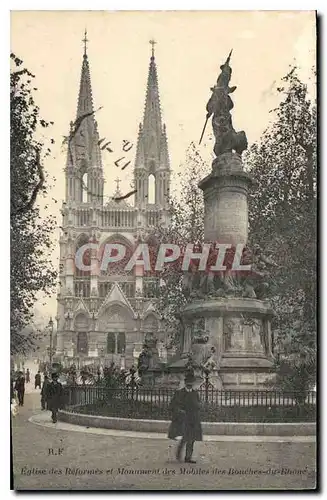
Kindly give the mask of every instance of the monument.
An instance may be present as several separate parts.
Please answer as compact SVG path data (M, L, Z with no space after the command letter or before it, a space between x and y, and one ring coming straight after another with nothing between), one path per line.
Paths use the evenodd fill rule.
M207 274L199 281L199 277L188 273L185 277L186 287L190 292L190 299L181 314L183 329L182 351L181 358L170 366L169 370L181 380L183 370L192 363L200 385L202 380L201 375L206 369L210 374L210 383L218 390L258 390L267 388L266 382L274 377L271 344L271 320L273 313L270 304L264 297L265 282L269 272L260 255L259 248L252 252L250 262L252 269L245 277L228 268L224 271ZM242 153L247 147L247 139L244 131L236 132L233 127L231 113L234 105L230 96L237 88L229 86L232 73L230 65L231 52L225 63L220 66L221 71L206 107L207 111L206 121L200 143L208 120L212 115L212 127L215 138L214 152L217 157L213 160L211 173L198 184L203 191L205 208L204 225L204 241L225 244L237 251L238 245L246 245L248 237L248 190L252 183L252 177L244 171L241 157Z
M161 376L163 363L161 361L159 356L158 345L158 339L154 336L153 332L149 332L146 336L145 341L143 345L142 351L139 356L137 365L138 373L141 378L142 385L147 386L153 386L157 378Z

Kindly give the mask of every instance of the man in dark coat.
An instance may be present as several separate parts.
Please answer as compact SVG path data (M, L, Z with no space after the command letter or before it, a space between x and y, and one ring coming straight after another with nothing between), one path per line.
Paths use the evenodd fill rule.
M14 379L14 375L11 371L10 382L10 403L15 397L15 386Z
M45 373L44 378L44 380L41 391L41 409L43 410L47 409L48 390L50 383L48 376Z
M42 389L41 388L41 376L40 369L37 374L35 376L35 389L38 388Z
M61 408L63 401L63 393L62 384L58 380L58 373L52 373L52 380L48 387L47 393L48 395L47 400L48 404L48 408L52 413L52 422L55 423L57 422L57 413L59 408Z
M25 376L26 383L29 383L30 381L30 372L28 368L27 369Z
M185 463L196 463L196 461L192 460L194 441L202 441L202 430L199 412L201 404L197 391L193 390L193 384L195 380L193 373L188 373L185 377L185 386L183 389L176 391L171 401L172 419L168 432L168 436L170 439L174 439L178 436L183 436L177 447L176 457L179 461L181 459L182 449L186 444Z
M15 386L15 390L17 391L18 400L19 402L19 406L23 406L24 404L25 383L25 377L23 373L23 372L20 371L16 380Z

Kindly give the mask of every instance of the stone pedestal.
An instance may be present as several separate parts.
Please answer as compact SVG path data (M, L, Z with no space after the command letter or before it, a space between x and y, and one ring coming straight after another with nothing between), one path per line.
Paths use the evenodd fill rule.
M252 183L252 179L250 175L243 171L241 157L235 153L226 153L214 160L212 172L198 184L203 191L204 195L205 212L204 219L204 237L206 241L215 241L221 243L229 243L233 245L242 243L246 245L248 233L248 209L247 196L249 187Z
M273 313L268 302L255 299L231 297L195 301L184 308L184 320L190 323L204 317L206 331L209 336L207 343L203 345L199 344L192 344L192 352L197 363L202 365L209 356L213 346L214 352L211 357L218 369L219 379L212 381L214 388L228 390L251 390L266 389L265 382L273 378L273 358L271 350L270 322ZM223 387L218 386L220 377Z
M182 314L184 325L183 352L191 351L197 363L202 366L209 361L213 368L211 372L212 383L216 389L233 390L250 390L267 389L266 382L274 377L271 343L270 321L273 313L269 304L265 301L240 296L240 291L231 289L227 297L212 297L194 301L185 307ZM243 171L241 157L232 151L221 155L213 161L212 172L198 184L204 193L205 214L204 221L204 241L229 244L235 247L240 244L246 245L248 237L248 204L247 200L248 190L252 182L251 176ZM201 318L208 341L203 345L191 340L194 326Z

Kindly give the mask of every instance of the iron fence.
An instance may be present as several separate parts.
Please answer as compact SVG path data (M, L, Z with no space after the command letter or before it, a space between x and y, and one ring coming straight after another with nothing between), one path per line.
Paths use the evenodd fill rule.
M203 421L252 421L256 422L275 421L315 421L316 415L316 394L313 390L305 394L293 392L261 391L219 391L210 386L204 385L198 391L201 402L201 417ZM170 408L170 403L175 391L169 388L145 388L131 385L117 388L110 388L102 386L87 386L73 385L65 387L65 399L64 408L71 412L133 418L170 419L171 415Z

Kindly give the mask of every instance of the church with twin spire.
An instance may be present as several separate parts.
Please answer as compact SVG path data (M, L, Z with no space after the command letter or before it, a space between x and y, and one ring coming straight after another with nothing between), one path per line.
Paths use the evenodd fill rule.
M132 272L124 272L125 260L108 270L100 270L101 251L107 243L122 243L131 255L137 241L144 240L160 224L169 225L169 202L170 166L166 130L166 126L162 122L156 61L153 39L148 73L143 122L139 123L133 173L134 181L134 203L130 197L124 199L116 179L117 187L110 197L103 196L105 179L111 183L110 172L104 172L102 157L106 145L98 129L92 91L90 66L87 50L85 31L84 47L76 117L70 126L70 132L67 141L67 157L65 169L65 200L62 207L62 233L60 237L60 281L58 294L56 359L66 365L74 363L78 366L89 364L108 365L113 361L116 365L128 368L136 363L144 342L150 335L157 338L159 355L165 363L167 335L164 331L155 307L156 289L159 285L158 278L145 276L142 268L136 266ZM85 271L75 265L75 253L84 245L91 242L97 244L99 250L91 250L85 254Z

